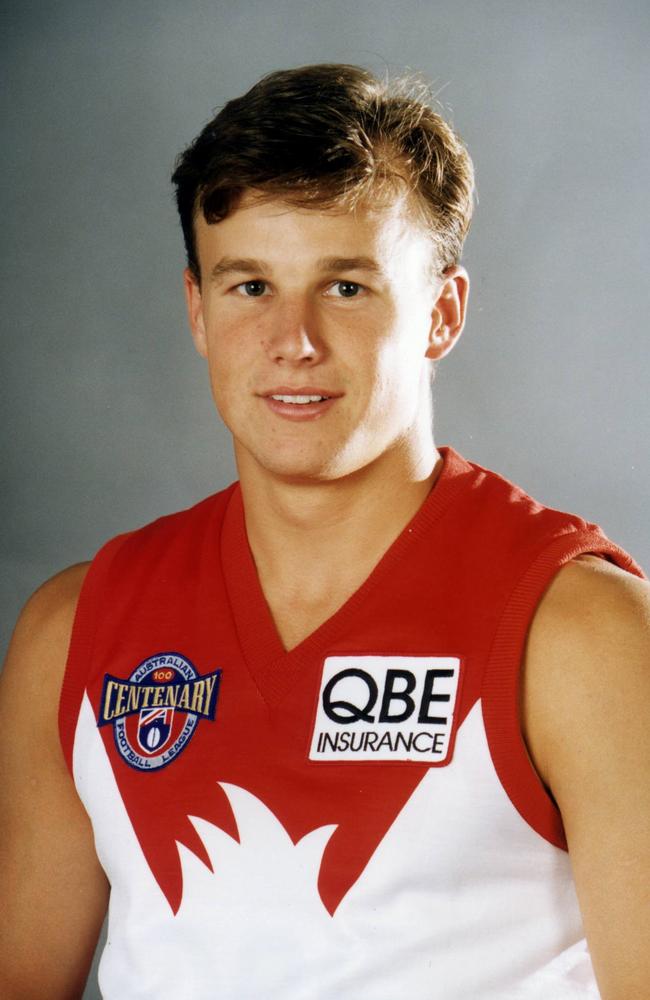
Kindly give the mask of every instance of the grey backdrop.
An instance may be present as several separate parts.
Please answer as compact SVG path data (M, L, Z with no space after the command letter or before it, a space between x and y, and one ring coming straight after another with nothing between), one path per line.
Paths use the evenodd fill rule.
M215 420L205 373L186 332L181 295L182 244L168 181L173 159L218 106L272 69L320 61L357 62L377 71L413 68L427 75L469 147L477 168L480 201L464 259L473 281L468 325L461 343L439 371L435 392L437 439L512 478L544 502L592 518L648 567L650 551L646 528L648 405L648 56L650 8L647 1L513 0L436 2L241 0L237 3L68 1L3 5L2 62L7 78L3 96L4 374L2 397L2 645L22 603L39 582L67 564L90 557L106 537L186 505L225 485L234 475L228 439Z

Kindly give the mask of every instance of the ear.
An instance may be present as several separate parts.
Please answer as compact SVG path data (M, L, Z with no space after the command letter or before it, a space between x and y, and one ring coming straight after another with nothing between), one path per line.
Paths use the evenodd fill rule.
M439 360L449 353L458 339L464 327L469 289L469 278L465 269L459 265L452 265L443 272L439 291L432 312L432 320L426 357L433 360Z
M203 358L207 358L207 341L205 329L201 291L199 282L190 269L186 268L183 273L185 295L189 324L196 350Z

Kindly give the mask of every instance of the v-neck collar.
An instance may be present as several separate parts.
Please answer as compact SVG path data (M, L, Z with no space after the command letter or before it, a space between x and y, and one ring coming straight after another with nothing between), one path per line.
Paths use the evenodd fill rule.
M474 468L451 447L440 447L439 451L443 459L442 469L424 503L390 546L365 580L340 608L293 649L285 650L261 587L246 531L242 493L238 483L233 487L224 519L221 536L221 562L233 619L246 664L262 696L269 706L276 705L291 688L296 677L319 651L325 652L327 647L345 627L358 608L381 581L389 577L391 570L418 538L441 518L454 498L476 475Z

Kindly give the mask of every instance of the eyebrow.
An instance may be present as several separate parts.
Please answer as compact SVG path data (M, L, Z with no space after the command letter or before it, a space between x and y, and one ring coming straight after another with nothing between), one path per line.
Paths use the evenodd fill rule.
M224 256L215 264L211 271L210 275L211 281L217 281L225 275L234 273L255 274L265 274L266 268L263 262L250 258L236 258Z
M342 257L331 256L318 259L317 265L321 271L335 271L364 270L379 275L385 272L374 259L366 256Z
M251 258L239 258L224 256L213 267L210 274L211 281L217 282L226 275L233 274L246 274L263 275L268 273L269 268L264 262ZM355 270L363 270L380 276L384 271L374 259L366 256L342 257L330 256L321 258L317 262L317 268L323 272L335 272Z

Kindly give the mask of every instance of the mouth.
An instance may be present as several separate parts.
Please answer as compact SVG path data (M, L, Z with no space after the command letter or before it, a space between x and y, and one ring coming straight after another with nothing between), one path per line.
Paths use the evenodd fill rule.
M309 420L316 419L324 415L336 402L343 395L323 388L312 386L296 387L280 386L260 395L271 412L282 418L292 420Z
M333 397L325 395L315 394L281 394L271 394L270 398L280 402L296 405L303 405L322 402Z

